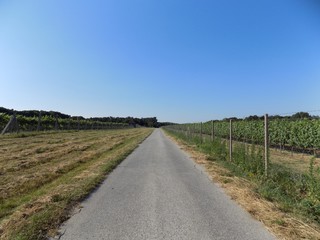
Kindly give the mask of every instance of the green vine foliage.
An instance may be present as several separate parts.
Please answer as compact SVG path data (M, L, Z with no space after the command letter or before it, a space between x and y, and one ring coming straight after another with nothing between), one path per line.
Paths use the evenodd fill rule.
M56 117L44 115L46 116L42 116L41 121L40 130L48 131L57 129L62 130L66 130L99 129L125 128L130 126L124 123L105 122L90 120L82 119L78 120L70 118L58 118L56 122ZM36 131L38 128L38 117L28 117L17 115L17 119L19 128L19 131ZM0 133L9 121L11 116L4 114L0 114Z
M269 137L270 145L279 148L286 148L316 150L320 149L320 119L301 119L297 120L285 119L274 119L269 121ZM233 139L239 141L257 144L263 144L264 140L264 120L238 120L232 122L232 131ZM214 134L216 137L229 138L230 124L228 121L214 121ZM196 133L200 133L201 129L200 123L194 123L190 124L185 124L175 125L175 127L185 131L195 131ZM202 124L202 133L206 135L211 135L212 129L212 122L207 122Z
M230 123L226 121L219 121L214 123L214 131L215 139L209 138L212 131L212 123L196 124L185 124L168 126L164 128L176 136L195 146L203 152L209 155L207 160L220 162L229 169L236 175L244 177L252 181L256 182L258 186L257 191L262 196L270 201L274 201L279 203L282 210L289 211L298 212L320 224L320 167L315 165L315 157L310 157L309 171L305 172L298 172L278 162L271 162L268 167L269 171L267 176L265 175L264 156L264 149L261 145L264 139L264 123L260 120L253 120L251 121L234 121L232 131L235 140L244 141L241 143L234 142L232 150L232 161L229 160L229 131ZM314 150L319 149L319 120L298 120L294 121L280 120L270 121L269 133L271 142L274 146L287 147L292 147L302 149L308 148ZM242 144L247 141L254 144ZM201 139L201 131L203 135Z

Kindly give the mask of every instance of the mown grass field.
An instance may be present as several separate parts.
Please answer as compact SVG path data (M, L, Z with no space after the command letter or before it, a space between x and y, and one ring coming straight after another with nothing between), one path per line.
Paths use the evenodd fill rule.
M45 239L48 233L52 235L62 221L66 220L70 211L80 200L84 198L104 179L106 175L130 153L151 133L152 129L141 128L139 129L113 130L99 131L83 131L35 133L14 134L0 137L0 239Z

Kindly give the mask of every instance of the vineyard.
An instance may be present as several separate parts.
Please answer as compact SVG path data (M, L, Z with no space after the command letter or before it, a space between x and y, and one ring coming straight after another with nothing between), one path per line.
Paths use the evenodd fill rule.
M40 118L35 116L33 117L29 117L18 115L16 117L18 125L16 131L33 131L42 130L46 131L53 130L73 130L96 129L109 129L124 128L129 127L129 124L123 123L106 122L75 118L59 118L52 116L45 115ZM7 114L0 113L0 130L2 131L10 120L11 116Z
M159 123L156 117L147 117L139 118L127 116L129 117L93 117L87 118L80 116L73 116L63 113L55 111L35 110L27 110L19 111L2 107L0 107L0 133L13 132L39 131L64 130L83 130L106 129L119 129L135 127L159 127L167 125L172 123L160 122Z
M320 224L320 144L320 120L317 118L306 118L296 119L280 117L281 118L270 118L266 115L264 120L260 119L249 120L247 119L227 119L223 121L211 121L203 123L194 123L174 125L164 127L168 132L190 144L208 156L209 161L214 161L229 169L234 174L254 182L258 186L255 191L268 200L273 202L277 202L284 211L298 213L316 222Z
M269 137L270 145L277 148L303 151L308 152L312 151L315 152L320 149L320 119L302 119L298 120L284 119L275 119L269 121ZM263 120L240 120L232 122L232 138L237 141L258 144L263 144L264 140L264 124ZM222 138L229 138L230 125L228 121L217 121L211 122L212 121L202 124L202 134L211 135L213 131L214 136ZM175 125L175 128L185 131L192 131L200 134L201 130L201 123L194 123L192 124L187 124Z

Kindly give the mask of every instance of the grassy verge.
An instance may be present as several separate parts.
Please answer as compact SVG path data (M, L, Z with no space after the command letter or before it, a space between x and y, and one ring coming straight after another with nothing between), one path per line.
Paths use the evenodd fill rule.
M217 139L213 142L208 141L201 143L199 137L191 138L181 133L166 131L200 163L205 164L208 172L213 178L225 188L226 192L256 218L264 223L277 236L281 239L320 239L320 225L318 208L320 207L319 200L320 187L319 180L319 170L314 168L314 164L312 158L310 161L308 174L290 169L278 164L271 165L271 170L268 178L266 179L263 173L263 152L260 148L253 146L241 144L235 144L233 152L233 162L229 161L227 142Z
M0 138L0 188L1 192L0 199L0 239L46 239L47 235L53 235L60 224L67 219L70 211L78 202L84 198L105 179L106 174L113 169L129 154L151 133L153 129L129 129L125 130L94 131L76 132L65 132L33 135L27 136L8 136Z

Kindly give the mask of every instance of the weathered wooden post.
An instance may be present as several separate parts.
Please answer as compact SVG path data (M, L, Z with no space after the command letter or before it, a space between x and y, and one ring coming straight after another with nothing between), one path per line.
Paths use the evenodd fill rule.
M265 150L265 176L268 177L268 173L269 157L269 138L268 121L268 114L265 114L264 119L264 130L265 140L264 138L265 142L264 144Z
M18 120L16 116L16 112L14 112L14 126L15 128L17 133L19 133L20 129Z
M55 114L55 129L57 132L58 128L58 123L57 114Z
M211 124L211 141L214 141L214 122L212 119Z
M77 129L79 132L80 128L80 124L79 117L77 117Z
M193 127L193 134L192 134L194 138L196 135L196 124L194 122Z
M41 131L41 125L42 111L41 110L39 111L38 120L37 131Z
M229 160L232 161L232 119L230 119L230 133L229 148Z
M203 125L201 121L200 126L200 142L202 145L203 141Z
M13 118L13 117L12 115L9 121L3 130L2 129L1 135L4 135L8 130L12 122Z
M1 134L3 135L4 134L7 132L10 132L8 131L12 132L15 127L17 126L16 114L14 111L13 114L10 119L9 121L3 130Z

